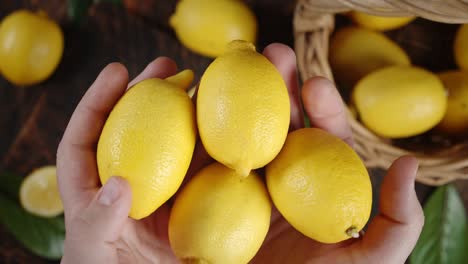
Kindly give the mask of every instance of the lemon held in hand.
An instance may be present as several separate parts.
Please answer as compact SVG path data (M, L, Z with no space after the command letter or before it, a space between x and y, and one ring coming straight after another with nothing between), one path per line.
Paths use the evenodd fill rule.
M281 75L272 63L265 57L255 51L255 47L250 43L243 41L234 41L229 44L226 53L220 56L211 63L201 78L197 98L197 121L201 139L204 146L210 156L226 166L235 170L242 176L247 176L251 169L263 167L273 159L279 152L284 143L289 128L290 116L290 106L288 92Z
M4 18L0 25L0 72L6 79L14 84L26 86L36 84L48 78L56 69L61 59L63 51L64 45L63 33L58 25L41 12L35 13L25 10L20 10L13 13Z
M242 178L234 171L218 163L213 163L197 173L178 195L174 203L169 222L169 238L171 246L175 254L183 263L226 264L237 264L248 263L255 255L264 241L270 225L271 205L266 188L260 178L255 172L251 172L248 178Z
M137 84L127 91L111 112L105 124L98 143L97 154L97 161L100 178L103 185L111 176L120 176L128 180L132 191L132 204L130 212L130 216L136 220L147 216L153 212L169 199L177 190L180 186L190 163L195 145L196 135L195 116L193 104L184 89L191 83L194 74L184 71L165 80L157 79L147 79Z
M445 72L438 75L448 92L448 97L447 110L442 120L437 128L445 133L462 135L468 133L468 72L464 71L448 71L450 72Z
M401 138L413 136L426 132L438 124L442 119L446 111L447 99L446 93L442 83L436 75L421 68L404 66L393 66L378 70L373 72L362 79L356 86L353 92L353 100L362 121L367 127L379 135L390 138Z
M43 217L54 217L63 213L63 207L58 190L56 168L55 166L45 166L35 170L24 179L20 188L20 200L21 204L25 210L33 214Z
M417 17L387 17L370 15L362 12L352 11L351 16L352 20L357 24L362 27L374 30L383 31L396 29L406 25L415 19Z
M285 144L279 155L266 167L266 176L268 189L274 204L287 221L300 232L313 239L323 243L336 243L359 235L359 231L364 227L370 216L372 201L372 189L370 180L367 170L357 154L342 140L320 129L314 128L303 128L289 134Z
M184 45L193 51L209 57L216 57L222 54L225 50L226 45L231 41L239 39L254 43L256 42L257 24L255 16L248 6L240 0L181 0L177 5L175 13L170 17L170 24L175 31L177 36Z

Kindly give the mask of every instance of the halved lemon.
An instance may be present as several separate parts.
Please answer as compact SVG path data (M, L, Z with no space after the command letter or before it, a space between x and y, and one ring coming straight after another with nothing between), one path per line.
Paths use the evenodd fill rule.
M23 181L20 188L20 200L21 204L25 210L35 215L43 217L53 217L63 213L63 206L60 197L57 184L57 175L55 166L44 166L31 172Z

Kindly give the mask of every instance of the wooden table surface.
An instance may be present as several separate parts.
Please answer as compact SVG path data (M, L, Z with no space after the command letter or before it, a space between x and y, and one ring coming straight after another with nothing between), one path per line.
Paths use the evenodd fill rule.
M157 5L142 11L144 17L129 13L124 7L107 4L101 4L92 8L88 16L80 26L74 26L67 22L65 0L0 0L0 19L12 11L20 8L43 9L52 17L60 22L65 34L65 49L63 59L54 75L44 83L28 88L15 87L0 77L0 170L5 170L24 175L36 167L48 164L55 164L56 149L72 112L82 96L102 68L110 62L119 61L127 66L130 76L134 76L157 56L169 56L176 60L179 68L189 68L195 70L197 79L211 60L192 53L179 43L167 23L169 15L173 12L176 1L155 1ZM292 16L295 1L251 0L247 1L253 8L259 20L259 36L258 49L262 50L269 42L281 42L293 46ZM26 250L0 226L0 263L50 263L33 255ZM378 190L384 172L374 169L371 173L374 187L375 202L378 198ZM420 199L424 200L431 188L419 185L417 187Z

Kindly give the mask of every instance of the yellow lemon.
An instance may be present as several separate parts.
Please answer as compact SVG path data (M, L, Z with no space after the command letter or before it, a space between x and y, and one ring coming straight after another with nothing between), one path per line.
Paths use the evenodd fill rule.
M21 204L26 211L41 217L54 217L63 213L63 206L61 201L57 184L56 166L45 166L32 171L23 181L20 188L20 200Z
M444 132L452 134L464 134L468 133L468 72L458 71L451 71L438 74L448 92L448 97L447 110L444 117L438 127L438 129Z
M25 10L20 10L13 13L4 18L0 25L0 71L7 80L17 85L30 85L38 83L48 78L56 69L62 57L64 42L63 34L59 26L42 13L35 13Z
M454 54L455 60L459 67L465 70L468 70L468 24L465 24L461 26L460 27L456 34L454 45Z
M176 256L181 259L183 263L235 264L248 263L255 255L261 246L269 229L271 212L271 205L267 191L259 176L253 172L246 178L242 178L232 170L218 163L214 163L201 170L182 190L177 197L171 212L169 223L169 238L171 246Z
M357 84L353 92L353 99L362 122L370 129L381 136L392 138L400 138L414 136L425 132L429 130L439 123L445 114L447 102L447 96L443 85L439 78L432 73L418 67L398 66L394 66L375 71L364 78Z
M226 45L231 41L239 39L254 43L256 42L257 24L255 16L249 8L240 0L181 0L177 5L175 13L170 17L170 24L175 31L177 36L184 45L193 51L209 57L216 57L222 54L225 50Z
M350 15L352 19L356 24L365 28L374 30L383 31L392 30L406 25L415 19L417 17L387 17L370 15L362 12L353 11Z
M199 131L202 142L209 155L226 166L235 170L242 176L247 176L251 170L265 166L278 154L286 138L289 126L290 114L290 108L288 92L282 77L273 64L262 55L256 52L252 44L242 41L235 41L230 43L227 52L216 59L206 70L201 79L197 96L197 118Z
M369 218L372 204L372 188L368 173L363 163L357 154L345 143L340 139L320 129L314 128L303 128L290 133L283 148L280 153L266 168L266 176L268 189L274 204L289 223L300 232L313 239L323 243L336 243L359 235L359 231L364 227Z
M175 76L166 80L156 79L147 79L137 84L127 91L114 108L107 119L98 143L97 152L97 161L100 178L103 185L112 176L120 176L126 178L131 186L132 194L132 204L130 214L133 219L138 219L148 216L169 199L179 188L185 175L191 160L196 140L196 129L193 105L183 86L191 83L179 77L184 76L190 78L193 74L182 72Z
M348 104L347 107L349 115L354 119L358 119L358 113L356 107L355 108L354 104Z
M330 63L337 80L340 84L347 88L352 88L360 79L373 71L387 66L396 65L410 65L410 61L407 55L398 45L381 33L362 28L352 27L348 27L340 30L332 37L330 49Z

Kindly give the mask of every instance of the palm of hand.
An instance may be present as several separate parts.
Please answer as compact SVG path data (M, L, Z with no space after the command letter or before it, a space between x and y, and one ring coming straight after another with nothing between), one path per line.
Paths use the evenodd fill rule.
M64 135L58 151L57 158L59 185L65 209L67 236L63 263L152 263L177 263L176 258L170 248L168 238L168 223L171 204L167 203L144 220L135 220L128 218L129 200L107 215L107 219L99 219L97 209L90 209L99 195L99 183L95 158L95 148L103 125L109 112L128 87L142 80L154 77L165 78L176 73L176 65L171 59L159 58L154 61L137 77L127 85L128 74L123 66L114 64L106 67L86 94L75 111ZM366 234L363 238L330 245L318 243L302 235L290 225L274 210L271 227L264 243L252 263L403 263L416 243L423 221L422 211L414 191L414 181L417 165L414 159L408 157L397 160L389 170L382 187L380 209L381 213L372 221ZM339 95L331 82L322 78L313 78L305 83L302 89L302 102L312 124L334 134L352 145L352 135L346 119L346 111ZM264 54L277 68L283 77L289 91L291 106L291 130L303 127L303 115L297 80L295 55L292 50L283 45L273 44L265 49ZM198 142L187 178L212 161L203 148L200 142ZM127 194L131 196L128 184L120 183ZM107 221L117 217L122 220Z

